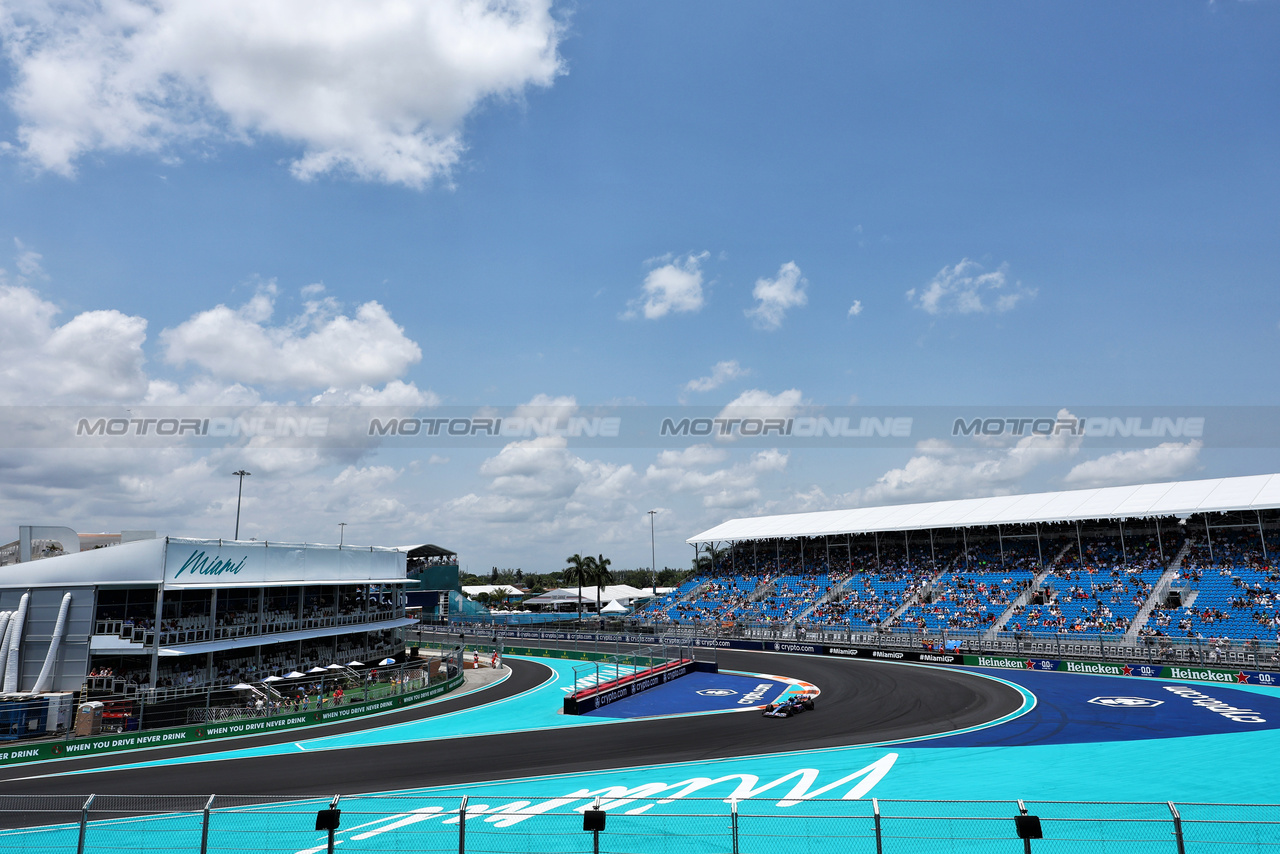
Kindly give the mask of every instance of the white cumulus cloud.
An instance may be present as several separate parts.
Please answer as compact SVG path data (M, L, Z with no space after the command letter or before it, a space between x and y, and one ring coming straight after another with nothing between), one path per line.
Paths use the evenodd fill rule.
M905 295L913 305L931 315L953 314L1002 313L1012 310L1020 301L1036 296L1036 289L1024 287L1020 282L1009 280L1007 263L988 273L979 263L966 258L956 265L942 268L925 288L908 290Z
M784 418L794 416L802 403L803 397L800 389L790 389L775 395L760 389L751 389L743 392L726 406L717 417L724 418Z
M268 325L274 310L275 286L267 285L237 310L221 305L198 314L178 326L160 333L167 361L181 367L189 362L216 377L236 382L305 388L324 387L355 387L390 382L422 358L420 349L377 301L361 304L352 316L341 313L333 300L309 301L303 315L283 325Z
M658 260L667 262L651 270L646 276L642 289L642 295L628 304L628 310L623 316L627 318L642 316L646 319L659 319L673 313L688 313L700 311L704 304L702 262L709 258L709 251L696 254L691 253L673 259L668 256Z
M711 468L727 460L727 452L707 445L698 445L679 451L663 451L646 470L644 478L647 483L669 493L700 496L703 507L710 509L740 509L755 504L762 497L756 482L761 475L785 471L790 456L773 448L753 453L747 460L721 468Z
M1065 483L1075 488L1085 488L1179 479L1196 468L1202 443L1199 439L1184 443L1163 443L1155 447L1135 450L1119 451L1080 463L1071 469L1064 479Z
M0 336L0 401L15 404L130 401L140 398L147 392L147 379L143 368L147 321L140 317L127 315L112 309L81 312L60 326L53 323L60 309L27 285L6 283L0 270L0 317L4 318L5 330Z
M465 118L486 100L517 98L533 86L549 86L563 70L558 48L563 28L550 13L551 0L362 0L356 4L339 0L221 0L217 3L152 0L53 3L47 0L9 0L0 11L0 36L14 75L6 99L19 120L18 145L35 167L70 176L83 156L93 151L171 153L186 144L273 138L298 151L290 170L302 180L329 173L418 187L449 173L465 149L461 131Z
M713 368L709 376L697 378L688 382L685 386L685 390L695 392L703 392L713 390L727 382L747 375L751 372L743 367L735 360L718 362Z
M1022 479L1041 466L1068 459L1078 452L1083 438L1063 433L1056 435L1027 435L1007 448L985 449L958 448L939 440L926 440L917 445L918 454L910 458L904 466L886 472L871 486L850 494L846 498L858 504L871 505L1009 494L1019 491ZM1057 414L1061 420L1075 417L1064 408Z
M860 315L863 310L863 306L860 300L855 300L848 310L847 315L849 317L854 317Z
M779 328L786 314L790 309L807 305L806 289L809 282L803 278L800 268L793 262L786 262L780 268L775 279L761 278L757 280L753 289L753 296L758 304L753 308L746 311L747 316L752 317L760 328L770 330Z

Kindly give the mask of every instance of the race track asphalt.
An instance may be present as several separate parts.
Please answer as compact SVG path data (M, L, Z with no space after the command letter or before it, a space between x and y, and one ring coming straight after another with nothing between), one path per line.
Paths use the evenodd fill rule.
M626 721L603 726L569 727L559 730L477 736L401 745L353 747L335 751L289 754L79 774L65 772L138 760L136 755L69 760L39 767L7 768L0 775L0 794L147 794L344 795L678 762L685 762L863 744L940 734L996 720L1021 708L1023 697L1008 685L962 671L785 654L719 651L720 669L776 674L808 681L822 689L816 710L791 719L770 719L747 713ZM508 659L513 677L495 688L393 715L306 731L307 738L441 714L492 701L541 684L551 671L533 661ZM298 731L235 741L236 748L268 740L297 740ZM175 748L173 756L227 749L228 744Z

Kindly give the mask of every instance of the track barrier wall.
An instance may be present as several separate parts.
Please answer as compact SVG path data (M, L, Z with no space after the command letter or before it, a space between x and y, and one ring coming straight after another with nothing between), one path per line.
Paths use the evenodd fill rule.
M1098 661L1033 657L1011 654L986 654L877 645L870 635L865 643L829 643L798 640L763 640L721 637L683 637L678 642L691 648L796 653L837 657L932 664L986 667L1010 670L1029 670L1247 685L1280 686L1280 673L1264 670L1216 667L1208 665L1135 661ZM575 649L541 648L533 643L526 647L507 647L506 652L557 658L581 658L596 656L600 660L615 654L625 644L653 644L656 637L647 634L583 633L519 630L498 631L497 635L510 640L574 643ZM600 651L600 645L615 648L615 652Z
M624 797L624 792L581 790L556 799L418 794L291 800L245 796L0 796L0 854L23 852L168 852L269 851L284 854L316 854L329 848L326 832L314 830L316 815L336 799L341 819L333 841L344 851L386 851L563 854L594 851L635 854L761 852L800 850L812 854L858 851L897 854L1024 852L1124 851L1128 854L1177 854L1210 850L1224 854L1260 854L1273 851L1280 834L1280 805L998 801L924 801L861 799L691 798ZM1043 839L1020 840L1014 816L1025 813L1040 819ZM584 829L583 811L593 808L603 811L606 826L596 839Z
M423 688L363 702L354 697L345 704L262 717L249 717L236 720L212 722L203 725L127 733L110 733L67 740L33 743L17 743L0 748L0 766L31 762L83 757L130 750L193 743L223 738L241 737L330 723L394 710L435 698L452 691L463 683L465 677L459 673L445 681Z

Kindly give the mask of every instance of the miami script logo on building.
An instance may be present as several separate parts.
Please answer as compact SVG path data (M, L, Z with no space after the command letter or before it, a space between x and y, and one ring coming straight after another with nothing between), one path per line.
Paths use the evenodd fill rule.
M237 563L233 563L231 560L219 557L209 558L204 551L194 551L172 577L176 579L185 573L196 575L216 576L224 574L239 574L247 560L247 555Z

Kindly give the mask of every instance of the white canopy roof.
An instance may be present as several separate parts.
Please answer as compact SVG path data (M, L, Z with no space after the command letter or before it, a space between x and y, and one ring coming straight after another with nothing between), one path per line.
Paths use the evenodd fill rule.
M619 600L625 604L634 599L651 596L649 591L635 588L628 585L609 585L600 588L600 598L602 602ZM571 588L559 588L551 590L525 601L524 605L553 604L578 601L578 592L576 586ZM597 599L597 589L593 586L584 586L581 591L581 602L594 604Z
M1167 516L1185 517L1202 513L1280 508L1280 474L1261 475L943 501L757 517L730 520L686 540L690 543L802 537L913 530Z
M466 585L462 586L463 593L469 597L475 597L482 593L495 594L507 597L515 597L524 595L524 591L511 585Z

